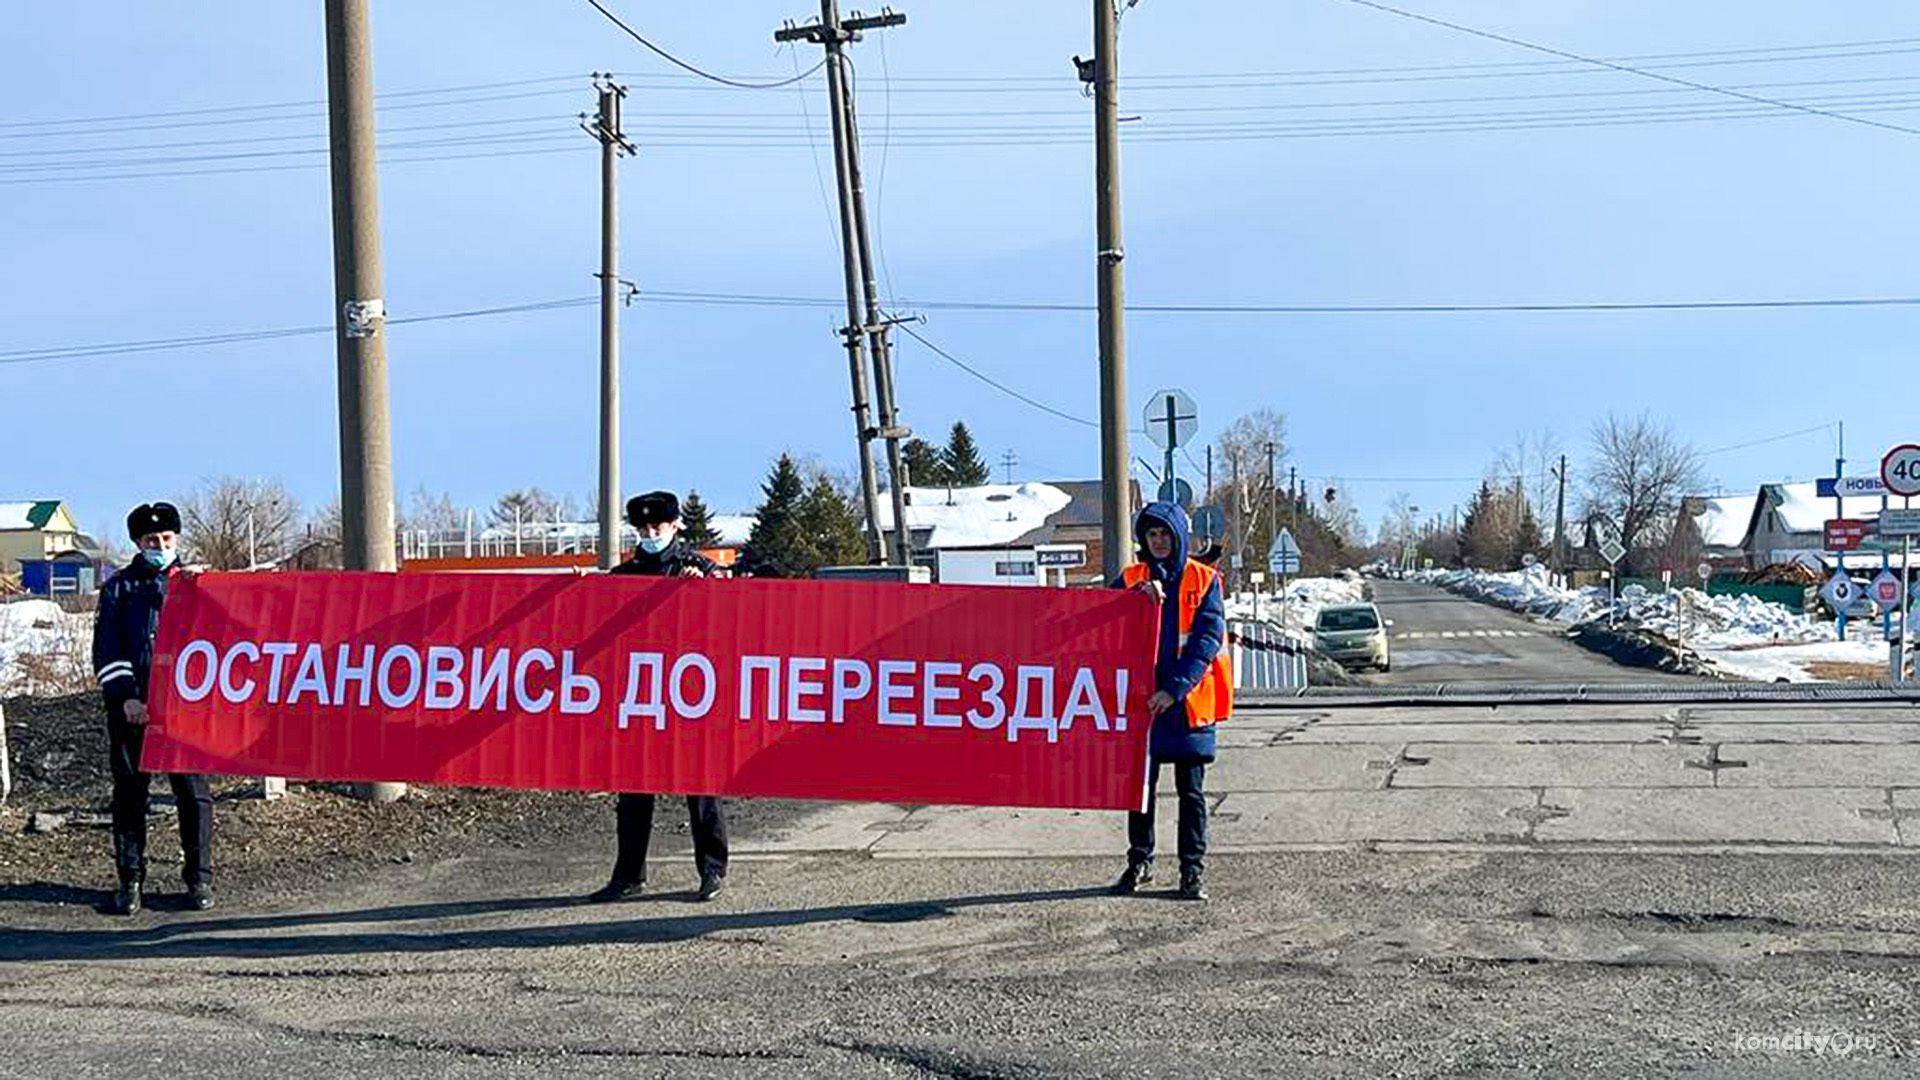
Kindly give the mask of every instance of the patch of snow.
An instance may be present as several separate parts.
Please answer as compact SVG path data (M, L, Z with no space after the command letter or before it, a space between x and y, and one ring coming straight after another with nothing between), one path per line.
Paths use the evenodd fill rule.
M755 520L754 515L716 514L710 520L713 528L719 535L724 545L735 547L744 545L747 541Z
M26 600L0 604L0 696L65 693L91 686L91 649L94 613L69 614L50 600Z
M1781 501L1774 509L1787 531L1819 534L1823 531L1825 521L1834 516L1834 498L1819 498L1814 482L1794 482L1769 486L1780 493ZM1843 499L1842 517L1857 519L1878 520L1881 499L1877 496L1856 496Z
M0 502L0 531L11 530L24 530L34 528L29 514L38 503L31 501Z
M1888 662L1886 643L1851 640L1743 649L1720 649L1702 650L1701 655L1717 668L1736 678L1760 681L1819 682L1807 665L1824 662L1869 665L1884 673Z
M1068 493L1045 483L1024 483L1016 485L985 485L968 488L908 488L907 524L911 530L931 528L929 549L1002 546L1043 525L1049 517L1067 507L1072 501ZM893 528L891 499L882 499L879 508L881 529Z
M1694 517L1694 522L1704 544L1709 547L1738 548L1744 544L1754 508L1758 499L1757 495L1712 497L1706 499L1703 511Z

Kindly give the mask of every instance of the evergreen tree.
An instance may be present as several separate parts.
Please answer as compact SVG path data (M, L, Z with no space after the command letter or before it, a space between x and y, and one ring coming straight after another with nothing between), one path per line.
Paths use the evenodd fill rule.
M858 564L865 561L865 544L860 525L844 498L825 477L815 480L799 504L796 514L807 573L825 566Z
M771 470L763 488L764 499L755 512L755 520L741 559L749 572L757 576L786 577L803 576L811 568L807 564L808 554L799 514L806 491L800 472L790 455L782 454Z
M713 526L711 510L695 491L690 491L681 506L682 520L681 538L696 549L717 547L721 542L721 536Z
M985 484L991 479L988 467L979 455L978 448L964 422L957 421L952 428L947 445L941 453L942 461L947 471L946 484L957 487L971 487Z
M931 487L947 486L949 479L949 474L939 449L922 439L916 437L909 440L902 445L903 465L907 473L909 483L914 486Z

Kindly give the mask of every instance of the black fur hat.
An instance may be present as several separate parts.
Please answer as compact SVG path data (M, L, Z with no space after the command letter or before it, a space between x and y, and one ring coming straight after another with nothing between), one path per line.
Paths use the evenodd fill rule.
M626 510L629 523L638 528L645 525L663 524L679 520L681 516L679 500L674 493L667 491L654 491L634 497L627 502Z
M181 518L179 512L172 504L165 502L156 502L151 504L142 504L130 512L127 523L130 538L137 542L141 537L149 534L169 531L177 533L181 530Z

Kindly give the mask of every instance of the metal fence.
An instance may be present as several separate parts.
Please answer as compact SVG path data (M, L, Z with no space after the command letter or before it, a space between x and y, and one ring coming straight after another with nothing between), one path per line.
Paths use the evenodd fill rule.
M1311 642L1297 631L1287 630L1267 620L1228 620L1235 688L1242 690L1280 690L1304 688L1308 684L1307 659L1312 650Z

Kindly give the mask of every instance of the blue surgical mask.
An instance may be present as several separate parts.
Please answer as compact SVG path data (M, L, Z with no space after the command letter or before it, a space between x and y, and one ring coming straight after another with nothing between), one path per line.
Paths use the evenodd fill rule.
M141 555L153 568L164 570L171 566L177 558L177 549L141 549Z
M638 541L640 549L650 554L658 554L666 550L672 542L672 536L641 536Z

